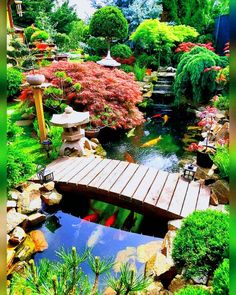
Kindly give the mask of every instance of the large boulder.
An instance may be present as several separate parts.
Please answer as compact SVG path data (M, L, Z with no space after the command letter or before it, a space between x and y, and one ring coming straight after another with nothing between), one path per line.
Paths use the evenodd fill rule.
M44 193L42 193L42 198L43 200L48 206L57 205L61 202L62 197L63 196L54 189L52 191Z
M31 257L35 252L35 246L34 242L30 236L28 234L22 244L21 243L17 249L16 255L15 257L20 261L25 261L31 258Z
M13 200L17 201L20 195L21 195L20 191L16 190L17 189L13 189L9 191L8 196L9 194L9 199L12 200Z
M174 263L172 257L173 242L176 235L176 231L174 230L169 230L165 236L163 241L161 249L161 253L166 256L168 263L171 263L169 264L174 265Z
M23 184L22 185L22 190L26 192L36 191L40 191L39 190L42 186L41 184L33 182L27 182Z
M9 233L15 228L22 223L28 219L28 216L17 212L16 211L14 208L7 212L7 233Z
M177 274L173 279L168 287L168 290L175 294L177 292L181 289L185 287L188 283L187 282L183 277L182 275Z
M181 219L174 219L176 220L172 220L168 221L168 230L171 231L177 230L180 229L181 225L183 220Z
M42 214L38 212L37 213L31 214L28 218L28 222L29 226L34 226L45 221L46 219L46 215L44 214Z
M212 193L214 197L218 199L218 203L221 204L228 204L229 202L230 192L229 183L227 181L223 180L217 180L216 182L211 185Z
M35 231L31 231L29 235L30 235L31 238L34 243L35 247L35 252L41 252L46 249L48 248L48 244L42 231L38 230L33 230Z
M16 208L17 204L15 200L8 200L7 203L7 211L8 211L13 208Z
M19 244L23 241L26 236L26 234L24 230L25 229L20 228L22 227L17 226L13 231L10 237L9 241L13 244Z
M32 190L28 191L24 191L20 196L17 203L18 211L19 212L23 214L27 214L40 210L42 206L42 202L40 197L40 193L39 190Z

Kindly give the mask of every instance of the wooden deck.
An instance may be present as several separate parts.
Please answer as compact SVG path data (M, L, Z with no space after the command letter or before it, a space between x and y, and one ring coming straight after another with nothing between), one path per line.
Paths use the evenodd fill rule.
M209 188L193 181L189 182L185 180L177 173L170 173L141 165L115 160L92 157L64 157L58 159L47 166L54 172L54 181L62 190L70 192L79 192L84 193L91 198L96 199L143 213L152 213L160 215L170 219L184 217L196 210L206 210L209 206L210 192Z

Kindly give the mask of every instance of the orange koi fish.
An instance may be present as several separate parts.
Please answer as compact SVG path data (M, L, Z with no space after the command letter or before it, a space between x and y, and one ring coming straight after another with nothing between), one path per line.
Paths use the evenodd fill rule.
M161 134L159 137L154 139L147 142L140 146L143 148L144 147L148 147L152 146L156 144L162 139Z
M168 115L167 116L166 114L162 117L164 121L163 125L164 124L168 121L169 118Z
M109 217L108 218L105 222L104 225L108 227L109 227L113 226L116 222L117 217L119 210L118 210L116 211L115 212L115 213Z
M131 155L127 152L125 152L124 155L125 162L126 161L130 163L136 163L136 162Z

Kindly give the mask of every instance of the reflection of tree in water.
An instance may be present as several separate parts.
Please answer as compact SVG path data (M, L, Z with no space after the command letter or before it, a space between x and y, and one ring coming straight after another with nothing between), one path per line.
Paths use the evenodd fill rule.
M49 217L48 217L45 222L45 225L48 230L53 233L58 229L62 226L61 225L58 217L54 215L53 215Z

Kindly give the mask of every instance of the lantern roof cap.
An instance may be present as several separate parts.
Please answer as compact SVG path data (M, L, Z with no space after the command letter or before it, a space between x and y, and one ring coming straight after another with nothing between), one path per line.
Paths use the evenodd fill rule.
M89 112L78 112L74 110L73 109L72 107L68 106L65 109L64 113L60 114L54 114L50 122L52 125L68 128L76 126L85 124L89 122Z

